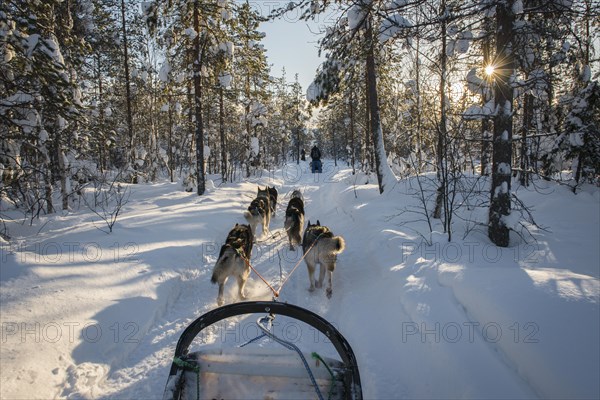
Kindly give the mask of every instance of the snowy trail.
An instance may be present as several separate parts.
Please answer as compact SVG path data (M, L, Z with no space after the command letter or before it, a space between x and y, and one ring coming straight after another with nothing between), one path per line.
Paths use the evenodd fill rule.
M174 347L183 329L197 317L215 307L216 288L208 282L221 243L216 241L203 247L208 249L207 254L202 255L204 262L200 270L193 268L184 270L172 279L168 294L158 298L171 298L153 321L152 325L135 351L127 356L134 367L116 368L104 382L99 390L107 398L156 398L162 395L161 383L167 376ZM301 257L301 248L293 252L288 250L287 237L282 227L288 196L297 186L298 179L294 172L290 184L279 184L280 198L276 214L272 219L270 231L266 235L259 233L253 252L252 264L274 287L278 287L280 280L280 265L284 272L284 278ZM248 300L270 300L273 293L253 274L246 287ZM253 182L240 188L244 193L229 193L215 202L227 204L228 199L238 199L245 206L255 194L256 184ZM236 330L234 326L241 319L229 319L226 326L212 336L205 338L208 343L228 340L230 333ZM282 293L281 302L290 297L297 298L295 281L290 281ZM235 301L235 284L229 281L226 288L225 298L227 302ZM170 206L170 209L161 209L162 212L177 214L184 206ZM226 232L220 236L224 238L231 225L219 221L219 231ZM245 207L241 207L234 215L235 222L243 223L242 213ZM264 180L258 179L256 183L262 186L278 184L271 179ZM244 334L234 340L238 344L251 338ZM240 207L234 206L224 206L224 210ZM301 264L295 272L299 274L303 269ZM153 211L148 211L143 215L151 215Z
M406 180L381 197L373 181L326 161L323 175L307 173L307 164L290 164L274 174L212 189L204 196L181 192L178 184L139 185L112 235L105 235L94 227L92 214L82 212L48 218L37 227L24 227L18 247L2 252L1 307L2 335L0 381L3 398L49 398L148 399L161 398L175 345L183 329L196 317L216 307L217 288L209 280L221 244L234 223L244 223L243 212L260 186L276 186L279 192L278 208L268 235L257 238L251 263L276 289L302 257L301 247L290 252L283 226L286 204L293 189L300 189L305 197L306 222L318 220L346 239L346 245L333 276L333 298L327 299L323 289L310 293L305 263L301 262L281 292L279 299L314 311L333 323L347 337L358 359L365 398L508 398L593 397L600 391L592 382L600 370L598 357L600 273L585 260L598 260L597 235L591 228L569 242L580 244L579 252L560 245L553 235L538 243L537 264L530 264L530 252L518 259L512 249L490 263L484 239L448 244L442 234L434 233L429 247L416 232L389 219L414 199L410 195ZM202 343L235 346L255 337L254 317L228 320L202 337ZM280 327L308 349L327 354L331 349L326 338L281 319ZM552 211L545 218L572 235L569 218L577 220L579 209L559 212L562 202L537 202ZM273 294L254 273L246 284L249 300L270 300ZM578 196L579 206L598 222L599 193ZM225 289L225 302L235 301L236 285L230 280ZM557 260L578 260L582 268L573 271ZM450 257L457 248L465 251L462 258ZM582 343L567 352L563 343ZM465 250L477 249L474 259ZM495 341L496 327L503 331Z

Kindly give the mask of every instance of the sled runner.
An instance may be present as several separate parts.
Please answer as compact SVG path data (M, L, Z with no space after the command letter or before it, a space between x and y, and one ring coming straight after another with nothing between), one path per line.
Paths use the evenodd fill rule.
M178 342L162 400L229 399L345 399L362 400L362 392L357 362L349 344L336 328L315 313L294 305L275 302L252 302L230 304L211 311L201 316L185 329ZM227 318L250 314L260 314L255 332L263 333L238 347L206 345L204 350L189 352L193 340L203 331ZM279 316L304 323L325 335L339 357L324 357L314 352L304 352L292 342L275 335L272 323Z

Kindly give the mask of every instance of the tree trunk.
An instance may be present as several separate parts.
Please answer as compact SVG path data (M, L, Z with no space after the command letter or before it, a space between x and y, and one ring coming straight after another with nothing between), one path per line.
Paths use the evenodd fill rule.
M204 152L204 136L202 118L202 99L201 70L203 55L203 46L201 50L200 34L199 9L199 0L194 0L193 13L194 29L198 33L194 40L194 58L193 62L194 82L194 100L196 155L196 167L197 191L198 195L203 195L205 191L205 175Z
M103 90L101 70L101 56L99 52L97 54L97 70L98 92L98 100L97 104L99 115L98 123L99 127L100 138L100 142L98 146L99 158L99 169L102 174L107 168L107 159L108 149L106 149L106 138L104 135L104 118L103 97Z
M227 159L226 138L225 134L224 113L224 101L223 88L221 85L219 92L219 130L220 134L221 154L221 169L222 181L225 182L227 181Z
M372 30L372 21L368 21L366 30L367 34L367 44L368 48L366 61L368 81L368 94L370 110L371 132L374 147L375 163L380 195L390 186L395 178L387 162L387 157L384 146L383 136L380 118L380 113L378 99L376 74L374 52L375 41Z
M513 89L510 84L510 79L514 69L512 41L514 15L512 10L513 0L505 2L499 2L496 8L497 25L496 32L496 60L500 64L496 66L496 84L494 88L494 93L497 113L494 119L493 145L492 184L491 185L488 234L490 240L498 246L506 248L509 244L509 230L503 219L509 215L511 210L510 192L511 188L512 126Z
M67 172L67 166L65 162L66 157L62 149L60 144L59 135L57 135L57 139L58 143L57 148L57 152L60 180L61 188L62 210L68 210L68 188L69 188Z
M53 204L52 193L53 193L52 178L52 173L50 163L46 163L46 173L44 174L45 182L45 198L47 207L46 210L49 215L55 212Z
M528 134L532 127L533 119L533 111L534 101L532 93L526 93L524 98L523 115L523 124L521 132L521 140L520 163L520 169L519 176L521 185L528 186L529 182L529 175L527 171L529 168L529 152L527 140L528 140Z
M297 163L299 166L300 160L300 132L301 128L298 126L295 128L296 132L296 152Z
M369 84L369 77L368 70L365 66L365 136L364 143L365 141L364 151L363 162L365 162L365 172L369 173L373 170L372 159L372 150L370 130L371 123L370 112Z
M122 26L123 44L124 64L126 99L126 115L129 144L129 161L135 171L137 171L134 142L134 134L132 116L131 94L129 66L127 33L126 28L125 1L121 0L121 10ZM137 183L137 173L134 171L133 183Z
M350 143L351 151L350 155L351 159L352 171L353 176L356 173L355 168L355 138L354 119L353 92L354 91L350 90L349 95L349 107L350 127L350 131L351 139L350 137L351 145Z
M490 140L492 139L491 130L491 125L490 120L484 117L481 121L481 136L482 140L481 147L481 156L480 175L485 176L489 176L490 152L491 145Z
M188 111L187 115L188 123L187 127L191 130L194 125L194 114L195 116L194 103L195 99L192 93L193 81L188 80L186 86L187 97L188 103ZM190 138L190 147L186 151L186 165L192 167L192 161L191 154L195 152L195 134L187 134ZM189 63L192 63L194 53L193 48L190 52L190 58Z
M439 85L440 103L440 123L438 128L437 137L436 163L437 169L437 177L439 184L437 191L436 199L433 214L433 218L440 219L442 208L446 205L447 193L447 172L445 167L446 155L447 120L446 99L447 69L447 56L446 52L447 42L447 28L445 0L442 0L440 14L442 15L441 30L441 34L442 44L440 62L440 81ZM447 232L447 220L445 217L444 222L444 231Z
M490 141L491 137L491 124L489 118L484 116L481 122L481 152L480 175L485 176L489 176L490 151L491 145ZM486 67L492 64L491 45L490 46L491 37L485 38L482 46L483 58L483 65ZM491 17L484 17L483 30L491 36ZM483 92L482 100L483 106L491 100L491 93L488 85ZM489 82L490 77L486 77L486 82Z
M332 144L334 161L334 165L337 166L337 152L336 143L335 126L332 120L331 122L331 126Z
M170 175L170 181L174 183L174 174L175 166L173 150L173 109L171 89L171 85L168 85L168 126L168 143L167 158L168 160L167 165Z
M251 144L252 143L250 129L251 129L250 118L250 88L250 72L246 71L244 91L246 98L245 115L246 119L245 123L246 127L246 146L249 156L246 162L246 178L249 178L251 174L250 169L251 163L253 162L253 158ZM249 45L246 38L246 49Z
M416 51L415 70L416 74L415 78L416 87L415 85L416 93L416 117L417 121L416 126L416 142L415 147L417 159L417 166L416 170L417 174L419 174L423 165L422 154L421 132L422 126L422 117L421 113L422 105L421 95L420 80L420 61L419 57L420 47L420 39L417 35L416 42Z

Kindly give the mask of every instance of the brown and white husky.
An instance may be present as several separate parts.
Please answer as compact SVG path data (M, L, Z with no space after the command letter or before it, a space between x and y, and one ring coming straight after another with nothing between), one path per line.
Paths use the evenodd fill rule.
M238 285L238 295L240 299L245 299L244 288L248 277L250 273L250 268L248 264L250 260L253 243L253 236L252 231L249 225L243 225L237 224L229 233L225 244L221 247L219 257L215 265L211 279L212 284L219 283L219 289L217 299L217 303L220 307L224 303L223 296L224 286L227 280L231 276L236 277Z

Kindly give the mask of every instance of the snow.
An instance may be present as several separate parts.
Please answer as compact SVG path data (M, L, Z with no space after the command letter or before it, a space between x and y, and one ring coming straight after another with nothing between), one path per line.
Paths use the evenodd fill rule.
M521 0L515 0L513 4L512 5L512 12L516 15L522 14L523 12L523 1Z
M456 45L456 41L452 40L448 40L446 44L446 56L451 57L454 55L455 45Z
M503 162L498 164L497 169L498 173L504 175L509 175L511 172L511 166L508 164Z
M456 51L460 54L464 54L468 52L470 45L470 43L473 39L473 35L470 31L466 31L464 32L460 32L458 35L458 39L456 42Z
M495 102L493 98L492 100L488 101L484 106L474 105L467 108L463 113L463 118L467 120L478 120L492 116L495 114Z
M258 155L260 151L259 145L259 141L257 137L251 137L250 140L250 145L251 155Z
M172 69L167 59L165 61L161 68L159 72L159 78L162 82L166 82L165 83L169 81L169 75Z
M58 128L59 130L63 130L66 128L67 124L66 120L61 116L58 116L57 118L57 122Z
M188 36L189 40L193 40L198 35L196 31L192 28L190 27L185 29L184 33Z
M505 215L501 216L501 221L504 225L510 229L517 229L517 225L521 219L519 213L518 213L514 211L509 214L510 215Z
M219 75L219 85L225 89L230 89L233 77L232 76L229 72L224 72Z
M26 104L31 102L35 99L34 98L31 94L29 94L19 91L13 95L9 96L8 98L4 99L0 102L1 105L11 106L12 105Z
M345 335L356 354L365 398L514 398L599 398L600 311L599 188L584 185L576 196L567 187L539 180L532 189L517 188L519 199L534 207L536 221L550 228L544 231L532 227L535 240L528 243L516 241L508 248L493 247L483 232L472 232L465 240L458 222L453 242L448 242L440 223L433 220L435 232L429 234L424 221L408 223L403 215L392 219L404 207L417 206L415 178L402 180L379 196L376 184L363 184L368 177L335 167L326 159L322 174L307 174L307 163L285 165L283 169L240 183L210 184L208 194L200 197L180 190L180 182L125 186L133 192L110 236L95 228L99 217L83 209L60 215L42 216L30 225L7 221L13 239L0 243L0 326L0 398L160 399L163 391L176 343L184 328L197 317L216 307L217 288L209 283L221 242L235 223L244 222L243 213L258 186L275 186L280 191L278 211L271 223L271 232L283 234L283 214L290 191L300 187L306 200L306 220L319 220L345 239L348 248L339 256L330 300L321 289L310 294L304 264L293 274L281 293L280 301L296 304L325 317ZM256 244L252 262L266 279L277 284L281 267L288 273L299 258L299 253L289 251L285 240L268 238ZM205 344L242 343L254 336L255 330L243 330L245 320L236 320L203 337ZM325 355L330 347L326 339L302 328L296 344ZM253 273L246 286L251 300L270 300L267 287ZM234 301L235 283L226 285L226 302ZM504 218L506 223L518 223L516 213ZM422 240L421 234L430 238L430 246Z
M581 79L582 81L587 83L588 82L591 80L591 69L589 65L585 65L581 74Z
M467 73L466 79L468 84L468 88L472 93L477 94L482 94L485 89L487 85L485 80L478 77L476 73L478 69L474 68Z
M384 10L393 10L407 6L407 5L411 3L407 0L390 0L384 4L383 9Z
M320 84L313 81L309 86L306 93L306 97L307 101L311 102L315 102L320 98L322 97L323 93L322 87Z
M201 76L204 77L209 77L210 75L209 69L205 66L207 65L202 65L200 71Z
M234 56L234 46L233 42L229 41L219 43L219 50L226 54L229 58Z
M39 137L40 143L44 143L48 140L49 136L47 131L45 129L41 129L39 133Z
M569 143L574 147L582 147L584 144L583 136L581 132L575 132L569 134ZM574 116L570 122L576 126L581 126L581 120L577 121Z
M44 42L45 46L41 50L51 58L60 66L64 66L64 59L61 52L58 44L55 40L51 38L52 39L45 39Z
M358 3L352 6L347 12L348 26L350 30L354 30L362 26L365 18L367 14L366 6L362 5L359 1Z
M385 17L381 23L379 33L379 42L384 43L393 38L400 32L404 29L411 27L414 24L399 14L395 14L391 16Z
M5 45L3 49L4 55L4 63L8 63L12 60L15 55L15 53L11 46L9 45Z

